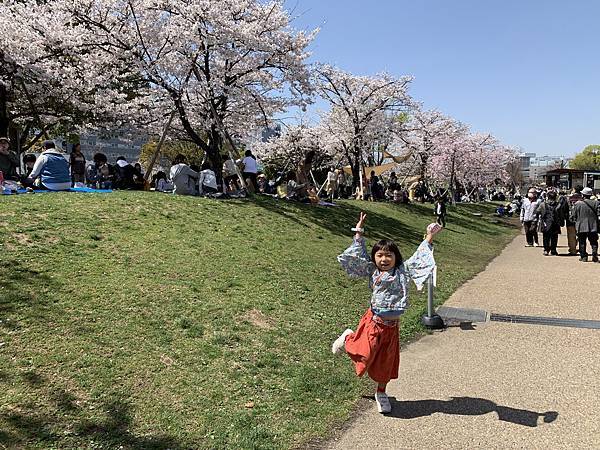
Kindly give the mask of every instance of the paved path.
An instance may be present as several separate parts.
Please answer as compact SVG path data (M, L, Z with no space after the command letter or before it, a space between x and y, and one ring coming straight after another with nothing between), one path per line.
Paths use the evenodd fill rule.
M600 330L487 322L467 331L457 327L421 339L401 352L400 378L389 385L389 395L394 397L392 413L386 417L377 413L374 402L368 402L366 411L358 416L341 436L327 444L327 448L348 449L474 449L600 449ZM515 239L483 272L463 286L446 302L447 306L482 309L498 313L600 320L600 264L582 263L575 257L543 257L541 248L525 248L523 235ZM566 247L559 248L559 252L566 253Z

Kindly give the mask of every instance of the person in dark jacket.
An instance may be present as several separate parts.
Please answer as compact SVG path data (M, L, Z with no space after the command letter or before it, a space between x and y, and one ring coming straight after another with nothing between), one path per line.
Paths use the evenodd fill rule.
M76 183L84 183L85 181L86 158L81 151L81 145L77 142L73 147L70 157L71 177L73 185Z
M124 189L133 190L140 189L139 184L135 181L136 172L135 168L128 162L124 156L117 157L116 166L116 173L115 188L120 189Z
M442 225L445 229L446 225L446 220L447 210L445 201L445 197L442 196L437 198L434 204L434 213L437 217L436 222L440 225Z
M573 256L577 255L578 250L577 247L577 234L575 224L571 219L571 211L575 203L582 198L580 193L584 186L579 186L579 190L577 186L570 195L563 192L558 202L562 202L563 214L565 221L569 255Z
M592 262L598 262L598 223L600 219L600 203L596 200L590 200L593 192L591 188L587 187L582 190L582 199L575 204L572 210L571 220L575 221L579 244L580 261L584 262L588 262L588 255L586 247L588 239L592 250Z
M541 229L543 236L544 255L558 255L557 248L558 239L561 229L561 224L564 222L563 211L557 199L557 192L553 190L547 193L545 200L538 205L536 213L539 217Z
M10 150L10 142L9 138L5 137L0 137L0 169L3 173L3 178L7 180L11 180L18 181L19 177L17 173L17 169L19 165L19 161L17 155Z

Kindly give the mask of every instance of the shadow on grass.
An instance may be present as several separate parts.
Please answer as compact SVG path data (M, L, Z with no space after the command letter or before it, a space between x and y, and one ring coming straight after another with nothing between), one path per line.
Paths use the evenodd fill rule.
M503 406L499 405L492 401L480 398L466 397L453 397L449 401L437 400L397 401L391 396L392 412L387 416L402 419L412 419L431 415L437 413L472 416L477 415L484 415L493 412L497 413L499 420L529 427L537 427L539 418L542 418L544 423L551 423L555 421L559 413L555 411L539 412Z
M325 207L273 199L267 197L257 196L252 203L301 225L311 223L325 229L334 234L347 237L352 235L351 229L356 223L362 208L349 202L344 202L342 206L336 207ZM414 244L420 242L424 236L413 228L399 220L368 210L367 215L377 226L375 233L378 238L395 240ZM409 207L398 207L398 215L402 214L404 208Z
M0 297L0 318L5 318L15 312L22 313L24 309L32 307L38 307L33 317L44 318L43 312L44 308L48 306L46 302L39 299L43 297L39 292L39 287L42 286L49 290L55 290L58 283L45 274L27 267L18 260L3 261L0 265L0 291L2 294ZM16 326L10 321L2 320L0 326L10 328Z
M255 196L252 201L241 205L256 205L296 223L305 226L310 223L323 228L339 236L351 236L350 229L356 222L363 208L357 203L345 201L338 207L325 207L275 199L264 196ZM431 222L435 221L431 205L415 203L404 205L398 205L390 203L383 203L396 211L397 218L379 214L371 210L367 212L368 216L377 226L373 235L381 239L391 239L396 241L414 245L419 243L424 236L407 222L405 217L401 220L405 214L422 218L431 217ZM492 214L490 204L470 205L455 206L448 217L449 231L460 234L466 234L456 228L483 234L495 233L492 227L515 228L515 224L510 221L497 218ZM473 212L484 215L469 217Z
M137 435L130 430L133 426L133 416L129 403L117 395L97 406L94 410L106 412L103 419L86 417L89 411L77 404L77 397L65 390L54 386L44 377L31 370L20 375L20 381L36 390L45 403L43 409L33 404L14 405L0 413L0 448L20 448L32 443L63 447L82 447L92 442L99 448L156 449L167 449L178 450L186 447L177 442L175 438L163 435ZM5 373L2 381L8 381L11 377Z
M100 442L108 445L112 448L118 448L118 446L122 446L133 449L147 449L151 450L166 449L174 450L184 448L175 439L168 436L161 435L157 436L137 436L130 431L133 419L130 406L121 399L116 399L112 401L104 403L102 409L108 412L108 417L103 421L99 423L95 422L86 422L78 427L77 434L90 438L96 442Z

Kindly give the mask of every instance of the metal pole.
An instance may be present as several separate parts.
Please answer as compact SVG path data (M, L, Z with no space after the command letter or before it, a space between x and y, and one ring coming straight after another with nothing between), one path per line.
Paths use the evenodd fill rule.
M427 282L428 292L428 317L432 317L434 312L433 311L433 295L434 291L433 280L433 275L429 275Z
M433 272L431 273L427 280L428 295L427 314L422 317L422 324L428 328L435 329L440 329L444 327L444 323L441 317L434 313L434 293Z

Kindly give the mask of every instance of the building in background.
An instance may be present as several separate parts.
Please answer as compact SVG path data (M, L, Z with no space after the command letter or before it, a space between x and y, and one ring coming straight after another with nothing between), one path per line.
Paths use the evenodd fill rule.
M564 156L538 156L534 153L523 153L519 155L521 162L521 169L524 182L532 184L545 182L545 175L551 170L563 168L567 168L572 158L567 158Z
M100 152L105 154L110 162L114 163L119 156L124 156L130 162L135 162L139 159L141 148L148 140L148 136L136 133L118 132L106 134L88 134L80 136L81 149L87 160L91 161L94 154ZM71 152L71 145L67 151Z

